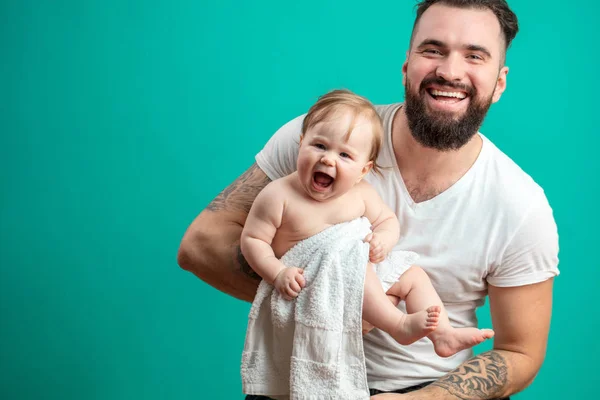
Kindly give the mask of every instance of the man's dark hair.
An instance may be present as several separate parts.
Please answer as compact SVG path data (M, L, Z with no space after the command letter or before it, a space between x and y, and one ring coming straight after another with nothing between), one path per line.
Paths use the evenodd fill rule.
M435 4L445 5L451 7L460 8L489 9L494 13L498 20L504 35L505 43L505 52L518 32L518 21L516 15L509 7L505 0L422 0L416 5L417 11L412 33L411 36L411 46L416 26L424 12L430 7Z

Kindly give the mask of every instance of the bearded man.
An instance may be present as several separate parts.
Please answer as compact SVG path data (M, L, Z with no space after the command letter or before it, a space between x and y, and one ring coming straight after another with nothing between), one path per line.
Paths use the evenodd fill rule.
M522 390L532 382L544 359L551 315L553 278L558 274L558 234L552 211L542 189L506 155L478 131L491 104L499 100L507 85L506 51L518 30L517 18L504 0L426 0L419 3L407 57L402 69L406 103L376 106L385 128L384 143L377 162L384 167L382 175L370 174L365 177L397 215L402 229L397 249L414 251L420 255L419 265L426 271L447 308L451 324L456 327L477 326L476 311L488 295L495 338L493 350L474 356L469 349L447 359L436 357L430 340L424 339L404 347L376 328L364 336L369 388L374 399L483 399L504 398ZM238 298L252 301L259 281L239 252L239 236L254 198L269 181L285 176L295 170L299 137L304 116L300 116L280 128L256 157L256 163L218 196L192 223L182 241L178 258L180 266L217 288ZM265 397L248 395L247 400Z

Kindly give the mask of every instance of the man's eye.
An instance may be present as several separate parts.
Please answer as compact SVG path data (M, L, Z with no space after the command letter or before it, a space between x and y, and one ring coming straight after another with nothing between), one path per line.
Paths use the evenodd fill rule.
M317 143L318 144L314 144L314 148L315 147L322 150L326 150L326 148L323 144Z
M481 55L476 54L469 54L467 58L475 60L479 60L480 61L484 59L480 56Z
M439 55L442 53L439 50L435 49L427 49L423 50L423 53L433 55Z
M349 154L345 152L341 152L343 153L340 153L340 156L343 158L351 158Z

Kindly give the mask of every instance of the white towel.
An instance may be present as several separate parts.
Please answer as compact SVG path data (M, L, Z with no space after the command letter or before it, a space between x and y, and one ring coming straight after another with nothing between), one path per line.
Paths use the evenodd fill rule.
M365 367L361 325L365 270L368 261L369 245L362 241L370 231L370 222L365 217L336 225L298 243L281 258L284 265L303 268L306 285L294 301L285 300L269 283L261 282L250 311L246 340L242 358L241 373L244 393L265 395L279 399L341 399L348 400L369 398ZM385 261L375 266L385 292L416 259L417 255L411 252L393 251Z

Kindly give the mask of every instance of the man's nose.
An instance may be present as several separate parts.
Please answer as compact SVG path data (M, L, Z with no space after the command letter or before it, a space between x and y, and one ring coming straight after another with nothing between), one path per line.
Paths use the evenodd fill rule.
M441 60L436 70L436 75L441 77L447 81L461 81L465 74L464 61L460 54L450 54L450 55Z

